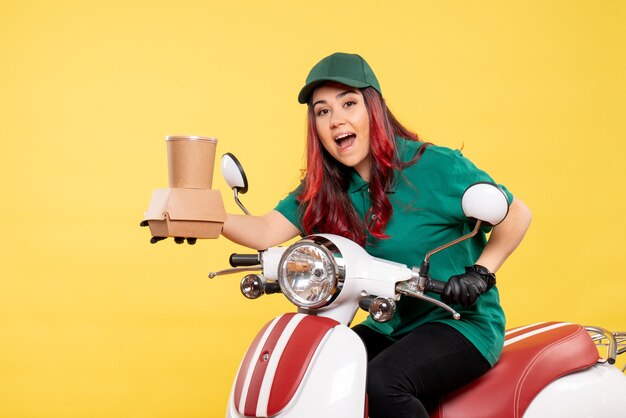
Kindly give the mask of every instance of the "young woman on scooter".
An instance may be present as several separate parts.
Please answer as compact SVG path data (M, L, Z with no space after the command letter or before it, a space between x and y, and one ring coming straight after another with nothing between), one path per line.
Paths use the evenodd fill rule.
M262 216L229 215L222 231L225 237L247 247L261 250L284 242L299 235L320 232L342 235L360 244L374 256L409 265L419 265L428 251L467 233L474 227L462 213L459 202L464 191L471 184L482 181L493 182L490 176L454 150L422 142L417 136L399 123L386 106L378 80L367 62L358 55L335 53L323 59L312 68L297 99L308 107L307 152L307 171L301 185L278 204L274 210ZM466 384L486 372L497 360L502 350L505 321L495 282L495 273L520 243L529 225L531 216L526 205L501 186L511 201L507 218L492 229L488 241L484 231L472 239L433 255L432 277L447 281L442 298L460 312L462 320L454 321L443 311L416 299L401 298L392 321L380 324L369 318L352 329L363 339L368 353L368 391L370 417L428 417L427 405L440 396Z

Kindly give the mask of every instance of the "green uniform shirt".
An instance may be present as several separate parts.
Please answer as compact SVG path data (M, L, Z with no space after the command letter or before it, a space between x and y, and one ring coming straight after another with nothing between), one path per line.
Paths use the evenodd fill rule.
M461 206L462 193L472 184L478 182L493 182L490 176L478 168L458 151L429 144L418 162L396 173L394 184L387 194L393 207L393 213L384 232L391 237L387 239L376 239L368 235L366 251L373 256L412 266L419 266L429 251L470 232L474 226L463 214ZM402 336L424 323L435 321L443 322L455 328L471 341L492 365L498 360L503 346L505 319L499 300L498 289L494 286L490 291L479 297L475 305L469 307L453 306L461 315L461 320L454 320L448 312L427 302L404 296L398 301L396 315L387 323L378 323L369 318L364 321L365 325L394 339ZM464 273L465 266L473 265L481 253L486 243L485 230L470 239L433 255L430 260L430 273L433 278L446 281L452 275ZM356 210L363 220L371 205L368 185L353 169L350 180L349 195ZM298 201L299 187L279 203L275 209L302 231ZM404 162L410 161L423 144L397 137L398 152ZM506 188L500 186L512 202L512 197Z

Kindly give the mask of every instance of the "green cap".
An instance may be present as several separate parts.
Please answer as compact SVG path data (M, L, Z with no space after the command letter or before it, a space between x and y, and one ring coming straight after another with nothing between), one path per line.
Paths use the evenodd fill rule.
M298 96L298 101L303 104L308 102L315 88L320 84L326 81L334 81L352 87L358 88L373 87L382 95L381 88L375 75L368 63L360 56L356 54L339 53L335 53L324 58L313 67L307 77L305 86L301 90Z

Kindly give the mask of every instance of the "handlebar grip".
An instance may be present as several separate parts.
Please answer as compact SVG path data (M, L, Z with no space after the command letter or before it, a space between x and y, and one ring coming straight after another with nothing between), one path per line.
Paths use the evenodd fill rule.
M425 287L425 291L431 292L440 295L442 295L446 284L446 282L434 279L433 279L428 278L426 282Z
M259 265L261 263L259 254L242 254L232 253L229 259L229 262L232 267L246 267Z

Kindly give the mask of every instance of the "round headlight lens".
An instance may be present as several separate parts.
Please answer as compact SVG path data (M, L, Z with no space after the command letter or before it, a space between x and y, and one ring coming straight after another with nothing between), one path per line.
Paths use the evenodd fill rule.
M287 298L297 306L307 308L320 308L331 302L340 290L338 284L343 281L342 273L333 254L327 247L311 239L303 239L287 249L281 258L278 277L281 289Z

